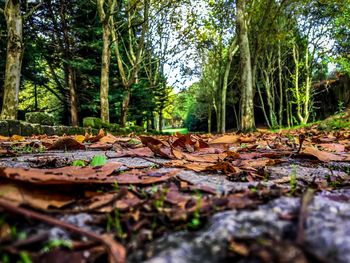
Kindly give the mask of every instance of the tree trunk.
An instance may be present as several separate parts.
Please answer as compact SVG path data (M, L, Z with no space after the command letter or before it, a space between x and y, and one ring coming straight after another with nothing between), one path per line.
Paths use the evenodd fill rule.
M211 133L212 119L212 108L211 103L209 103L208 108L208 133Z
M75 71L69 61L72 59L72 55L70 38L69 33L69 28L66 17L67 2L64 0L60 0L60 16L62 28L63 36L63 41L64 45L61 47L62 49L64 61L64 67L66 86L68 87L69 93L70 115L71 126L78 126L78 109L77 105L76 84L76 80Z
M241 88L241 122L240 126L241 130L245 131L249 131L255 128L253 99L254 95L253 91L251 58L250 51L248 35L247 21L245 15L245 10L246 0L236 0L237 12L237 26L238 38L240 53L241 77L241 82L240 80Z
M231 67L232 60L234 55L238 50L238 48L236 44L236 40L234 40L231 44L229 49L228 54L227 62L224 75L222 88L221 93L221 118L220 133L224 134L226 130L226 100L227 94L228 80Z
M23 30L22 17L20 11L20 1L10 0L6 1L4 13L7 25L8 38L7 43L6 64L5 69L4 92L3 102L1 114L1 119L17 119L18 103L19 90L21 73L22 60L24 51L23 38Z
M278 44L278 70L279 88L279 93L280 98L279 103L279 126L282 127L283 125L283 80L282 82L283 76L282 77L283 72L282 65L281 44L281 42L279 39Z
M158 122L159 127L158 128L160 132L162 132L163 126L163 116L162 109L159 113L159 124Z
M130 102L130 98L131 94L130 93L130 89L126 89L124 93L124 95L122 103L121 110L120 123L121 127L125 127L126 126L128 110Z
M109 102L108 98L109 90L109 82L110 60L110 34L111 36L110 28L108 23L104 23L102 24L103 32L103 41L102 58L101 75L100 92L101 114L101 118L103 122L109 123Z
M74 69L70 66L68 68L68 83L70 94L70 105L71 121L71 125L74 126L78 126L78 108L77 103L76 84L76 80L75 73Z

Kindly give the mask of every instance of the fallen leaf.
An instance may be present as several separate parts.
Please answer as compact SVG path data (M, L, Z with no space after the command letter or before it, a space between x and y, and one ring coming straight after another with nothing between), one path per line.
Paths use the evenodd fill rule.
M327 151L335 152L340 153L345 151L345 145L333 143L328 143L330 144L326 143L328 144L320 144L318 145Z
M83 143L85 139L85 136L81 135L75 135L74 138L75 140L81 143Z
M64 137L59 139L50 146L49 145L48 150L85 150L85 146L81 143L72 138L68 137Z
M239 140L240 136L236 135L224 135L224 136L217 138L208 142L209 145L218 144L233 144L239 142Z
M335 161L342 161L344 158L338 155L335 155L335 154L323 151L321 151L314 147L305 147L305 148L302 152L302 154L306 155L310 155L315 157L319 160L324 162Z
M0 177L7 178L16 181L20 181L29 182L35 184L50 184L54 185L63 184L87 184L91 183L100 184L113 184L115 181L117 176L110 176L113 172L122 166L122 163L107 163L106 165L99 167L92 167L88 166L82 167L69 166L60 168L50 169L22 168L18 168L4 167L0 168Z
M10 183L3 182L0 186L0 197L14 203L18 205L27 205L33 208L45 210L49 208L49 207L60 208L64 206L73 202L74 198L66 194L59 194L49 190L37 188L35 189L18 184Z
M88 142L92 143L97 142L105 136L105 133L103 129L100 129L98 134L95 136L91 136L90 134L86 134L85 137L84 142Z
M107 135L101 138L99 141L101 144L112 144L118 141L118 138L113 135L109 133L107 133Z

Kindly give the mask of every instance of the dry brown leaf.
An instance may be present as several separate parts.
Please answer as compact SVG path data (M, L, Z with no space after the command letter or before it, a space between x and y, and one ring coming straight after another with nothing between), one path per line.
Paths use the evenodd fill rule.
M84 142L88 142L92 143L97 142L105 136L105 133L103 129L100 129L98 134L95 136L91 136L90 134L86 133Z
M324 150L334 152L340 153L345 151L345 145L334 143L328 143L330 144L326 143L328 144L320 144L318 145L324 149Z
M48 150L85 150L85 146L74 139L69 137L64 137L59 139L50 146L49 145Z
M107 135L103 137L99 140L100 143L105 144L112 144L116 142L117 142L118 138L113 135L109 133L107 133Z
M115 181L117 176L109 176L117 169L122 166L122 163L108 163L104 166L90 167L91 166L81 167L69 166L60 168L50 169L22 168L18 168L4 167L0 168L0 177L9 179L17 181L22 181L29 182L35 184L50 184L54 185L65 184L113 184Z
M319 160L324 162L335 161L341 161L345 158L344 157L327 152L318 150L317 148L313 147L305 147L305 148L302 152L303 154L310 155L315 157Z
M240 136L236 135L224 135L224 136L217 138L208 142L209 145L218 144L231 144L238 143L240 138Z
M113 156L118 157L153 157L154 155L153 151L148 147L141 147L143 148L138 148L126 150L123 150L118 152Z
M3 182L0 186L0 198L2 198L18 205L27 205L33 208L44 210L48 209L49 207L60 208L74 201L73 197L66 194L55 193L51 191L44 189L37 188L37 189L30 188L19 184L9 183Z

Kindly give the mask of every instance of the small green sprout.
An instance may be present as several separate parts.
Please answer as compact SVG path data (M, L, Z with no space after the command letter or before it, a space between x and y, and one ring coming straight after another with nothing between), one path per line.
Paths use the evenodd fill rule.
M66 248L71 249L73 245L72 244L71 240L59 239L55 239L51 240L42 248L41 252L43 253L47 253L53 249L58 248Z
M107 163L107 158L103 155L95 155L92 159L90 163L90 166L101 166Z

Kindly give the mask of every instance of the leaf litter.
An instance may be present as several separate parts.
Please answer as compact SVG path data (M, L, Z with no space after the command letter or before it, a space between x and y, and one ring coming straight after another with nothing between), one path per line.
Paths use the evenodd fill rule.
M283 195L301 195L308 186L317 191L339 187L337 179L327 178L315 184L308 183L305 189L299 189L300 185L293 186L289 175L288 180L271 180L275 188L268 187L263 183L270 180L267 167L300 162L308 163L310 167L336 162L345 163L350 161L350 134L348 130L326 133L311 129L276 132L260 131L249 134L204 135L144 136L117 137L102 130L95 136L88 133L84 136L36 136L24 138L20 136L0 137L0 153L4 156L19 156L24 152L20 149L31 150L33 155L40 149L48 153L56 151L80 151L91 150L114 151L113 156L96 156L85 165L67 166L56 168L32 168L0 167L0 213L4 219L0 222L0 252L15 258L25 251L35 262L42 262L61 253L69 261L82 257L82 251L87 251L90 256L88 262L97 262L101 260L112 262L125 262L128 254L165 233L180 230L192 230L202 227L210 216L219 211L233 209L252 209L258 205ZM9 228L14 221L23 231L41 223L65 229L71 233L70 237L76 245L68 251L63 248L58 248L46 254L40 249L47 241L49 228L41 225L42 231L24 238L22 250L17 249L18 237L8 234ZM281 248L300 252L300 262L307 262L297 244L277 244L273 238L269 238L267 243L262 246L251 240L231 240L229 249L237 257L249 257L254 250L259 249L258 257L265 257L264 261L271 256L281 257ZM256 182L258 187L221 193L208 186L197 184L178 176L184 170L189 170L205 175L217 174L235 182ZM88 225L81 227L65 222L62 218L67 215L78 215L85 212L92 218ZM151 166L136 167L118 162L120 157L140 158L150 162ZM307 206L303 205L299 216L303 223L307 215ZM300 224L299 239L302 239L304 225ZM348 177L342 179L343 185L350 181Z

